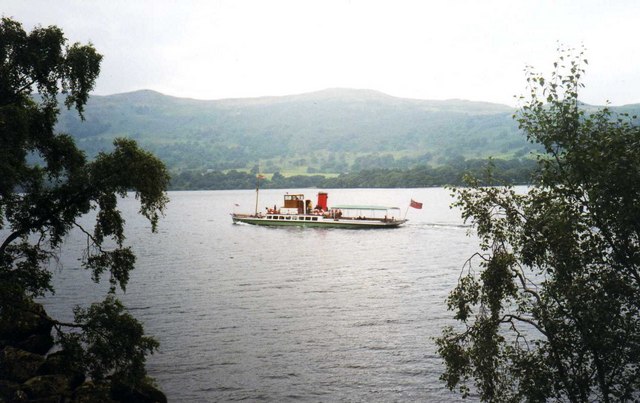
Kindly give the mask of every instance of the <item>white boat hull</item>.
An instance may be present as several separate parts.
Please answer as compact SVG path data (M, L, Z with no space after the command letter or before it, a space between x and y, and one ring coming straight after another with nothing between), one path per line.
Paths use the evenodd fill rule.
M405 223L407 219L357 218L346 217L338 218L326 217L318 215L298 214L286 214L263 216L233 213L232 217L233 223L243 223L255 225L270 226L291 226L314 227L337 228L362 229L385 228L395 228Z

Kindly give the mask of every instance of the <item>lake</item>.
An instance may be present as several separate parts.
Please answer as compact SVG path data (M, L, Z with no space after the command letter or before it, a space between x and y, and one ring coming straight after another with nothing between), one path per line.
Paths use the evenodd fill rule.
M160 342L160 350L148 358L148 371L171 401L227 401L231 400L300 401L444 401L461 400L459 395L449 392L439 378L443 368L433 340L445 325L453 324L452 313L446 310L445 299L455 285L464 263L479 247L460 218L459 211L450 209L449 191L441 188L421 189L329 189L329 205L348 204L391 205L401 207L403 216L411 198L424 203L423 210L408 209L408 224L397 229L359 230L305 228L271 228L232 223L229 212L253 212L256 190L226 191L169 192L170 204L156 234L150 234L150 225L137 215L138 203L131 197L120 203L127 220L127 243L133 247L138 259L125 295L120 296L134 315L144 323L146 331ZM57 293L44 301L49 313L60 319L71 319L70 307L104 298L105 285L94 285L78 260L87 241L76 231L68 236L54 280ZM259 208L282 204L283 190L260 190ZM315 203L317 189L293 190L289 193L303 193Z

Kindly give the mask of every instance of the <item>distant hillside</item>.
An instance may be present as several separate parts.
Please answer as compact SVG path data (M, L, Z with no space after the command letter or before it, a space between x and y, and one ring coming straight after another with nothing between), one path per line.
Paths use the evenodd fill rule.
M459 100L433 101L396 98L382 93L368 90L330 89L324 91L290 96L206 101L171 97L147 90L109 96L92 96L86 108L86 122L81 122L76 113L63 110L57 129L73 135L90 156L109 147L113 138L120 136L131 137L164 160L172 170L249 168L258 163L264 172L298 168L313 172L337 172L373 168L405 168L426 163L438 164L461 157L485 157L490 155L517 156L526 154L532 147L517 130L517 124L512 120L513 109L504 105Z

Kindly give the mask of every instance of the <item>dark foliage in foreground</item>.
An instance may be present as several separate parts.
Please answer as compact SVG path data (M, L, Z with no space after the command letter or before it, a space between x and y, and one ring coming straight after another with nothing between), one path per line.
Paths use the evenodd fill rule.
M524 195L509 187L486 187L478 180L470 180L471 188L454 189L465 219L475 224L482 249L466 263L457 287L450 294L448 304L460 324L445 329L437 342L447 368L442 378L451 389L459 388L465 395L474 389L484 401L639 401L640 390L640 127L634 124L634 117L614 114L606 108L588 115L580 109L578 94L584 63L581 53L561 50L561 56L550 79L529 72L530 93L516 118L529 140L543 146L546 152L539 159L539 170L532 187Z
M15 347L44 354L51 346L46 339L54 328L64 364L60 366L69 369L82 379L88 374L95 383L106 380L138 388L145 382L145 356L157 349L158 343L144 334L142 326L116 298L117 288L125 290L136 259L131 249L125 245L124 220L118 208L118 199L132 190L140 201L140 213L149 219L154 230L167 200L165 192L169 177L162 162L136 145L132 140L116 139L113 152L100 154L89 163L70 136L53 132L59 111L58 93L65 93L65 105L76 109L81 115L99 73L102 56L90 45L68 44L62 32L58 27L37 27L30 33L25 32L20 23L4 17L0 24L0 338L1 378L16 382L27 382L15 389L16 396L1 396L10 400L22 393L40 398L51 386L35 391L32 381L21 379L22 374L8 369L26 368L26 361L39 362ZM52 318L33 299L54 292L49 261L55 260L66 235L73 230L85 232L88 246L81 262L96 282L107 276L111 286L105 299L86 308L76 308L74 322L64 323ZM91 228L81 227L78 218L92 211L96 213L95 225ZM49 374L47 379L73 383L66 376ZM39 93L37 103L31 95L34 89ZM43 343L34 343L34 336L43 339Z

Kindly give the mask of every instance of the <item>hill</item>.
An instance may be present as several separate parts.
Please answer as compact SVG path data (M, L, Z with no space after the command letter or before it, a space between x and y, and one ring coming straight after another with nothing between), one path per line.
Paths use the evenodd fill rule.
M205 101L173 97L147 90L108 96L92 96L86 107L86 122L81 122L77 115L66 110L62 112L57 128L74 136L79 144L90 156L110 147L112 139L119 136L131 137L165 161L171 170L178 171L189 169L210 170L251 168L258 162L263 173L296 169L312 172L333 172L377 168L408 168L425 163L440 164L463 157L482 158L490 155L519 156L527 154L531 147L518 131L512 116L514 109L505 105L459 100L434 101L398 98L370 90L328 89L323 91L289 96Z

